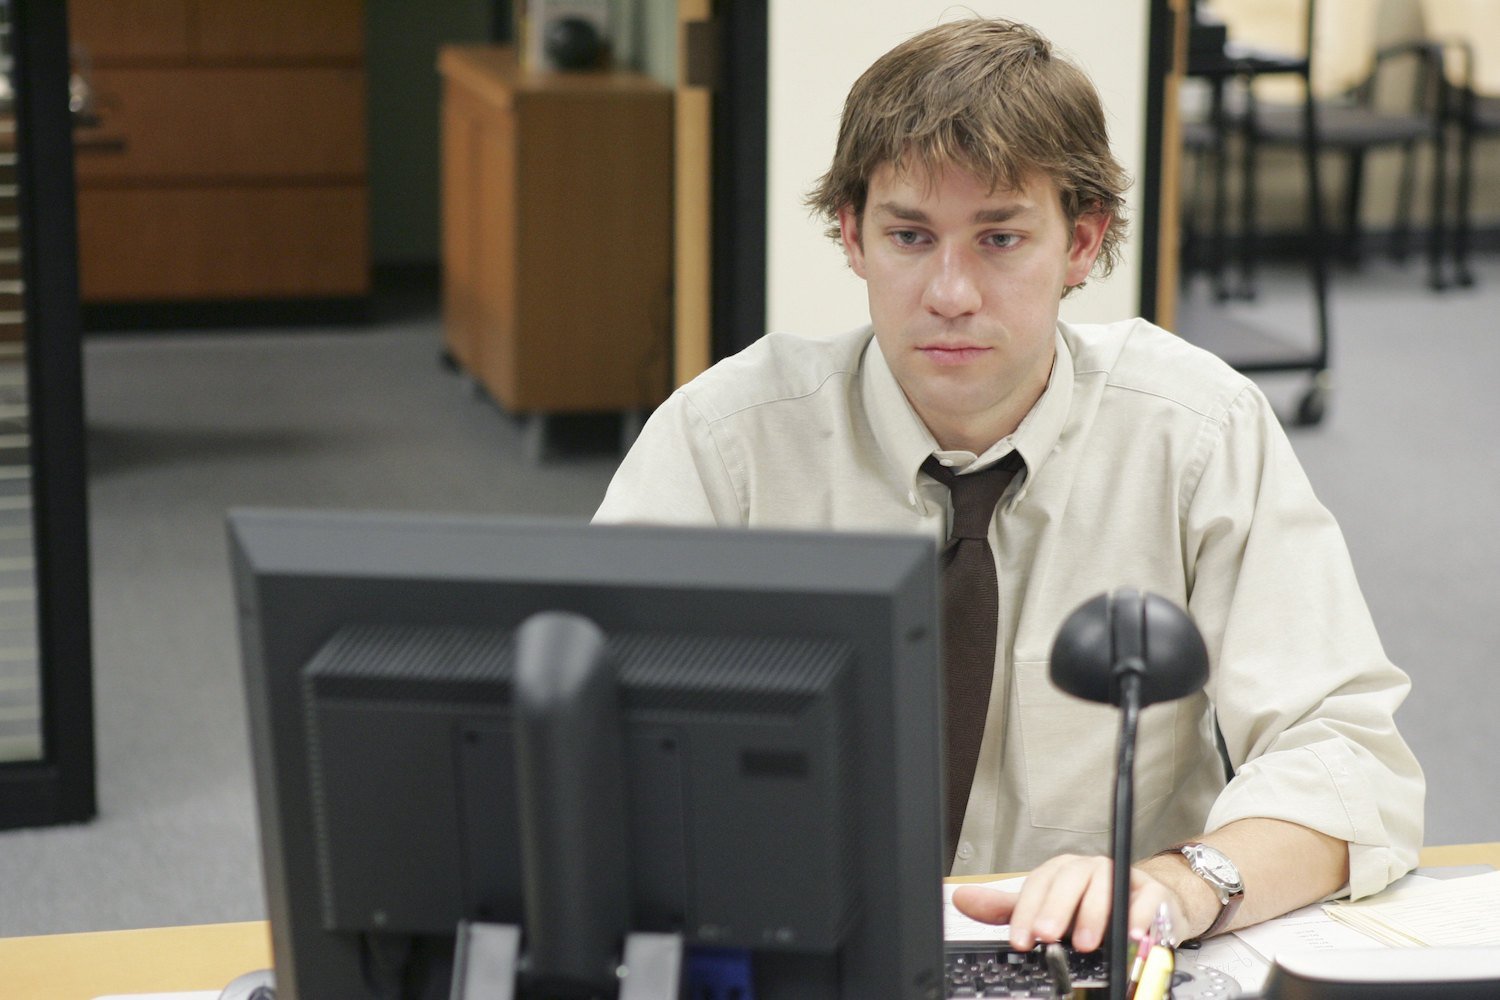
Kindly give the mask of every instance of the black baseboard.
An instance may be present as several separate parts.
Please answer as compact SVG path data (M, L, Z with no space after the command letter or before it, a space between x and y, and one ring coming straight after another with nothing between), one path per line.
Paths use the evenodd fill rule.
M376 294L391 293L436 293L440 292L442 271L440 262L436 260L407 261L378 263L372 267L372 284Z
M359 326L388 315L409 311L415 302L435 309L441 289L441 267L435 260L376 264L371 270L372 290L367 296L277 299L110 302L85 303L82 307L83 331L91 333L176 329L191 330L286 326Z
M1257 259L1263 262L1306 259L1309 247L1306 233L1301 231L1277 231L1261 234L1257 239ZM1359 249L1360 259L1388 258L1394 255L1400 242L1394 230L1388 228L1362 232ZM1182 272L1187 273L1202 271L1206 268L1209 246L1207 232L1200 232L1183 241ZM1471 231L1469 245L1471 254L1487 254L1500 252L1500 226L1487 226ZM1405 240L1405 259L1409 261L1425 261L1427 250L1427 232L1416 228ZM1329 233L1329 261L1336 265L1348 258L1338 233ZM1227 266L1236 267L1241 251L1241 241L1236 234L1225 238ZM1451 261L1451 250L1445 257L1445 265Z
M82 324L85 332L92 333L175 329L232 328L308 325L356 325L368 323L374 314L370 296L342 298L241 300L166 301L86 303L82 307Z

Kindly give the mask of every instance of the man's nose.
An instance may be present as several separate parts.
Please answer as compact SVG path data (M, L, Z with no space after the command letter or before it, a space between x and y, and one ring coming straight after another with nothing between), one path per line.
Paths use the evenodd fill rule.
M976 263L963 247L949 246L940 249L932 258L932 270L924 288L923 305L928 311L945 318L954 318L976 312L981 305L981 294L974 270Z

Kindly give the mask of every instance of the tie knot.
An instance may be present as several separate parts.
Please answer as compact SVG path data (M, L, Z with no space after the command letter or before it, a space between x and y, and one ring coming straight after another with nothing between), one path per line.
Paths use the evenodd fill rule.
M922 470L949 489L953 508L953 515L950 538L987 539L989 525L999 499L1022 464L1019 452L1014 452L982 471L959 475L941 464L935 457L929 456L922 465Z

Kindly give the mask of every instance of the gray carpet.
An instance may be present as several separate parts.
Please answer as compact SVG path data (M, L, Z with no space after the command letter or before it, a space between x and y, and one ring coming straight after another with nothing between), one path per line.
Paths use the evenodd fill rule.
M359 329L100 336L85 345L101 818L83 827L0 833L0 936L254 918L264 914L223 523L224 511L235 504L497 512L584 518L599 501L615 461L608 454L579 455L579 441L539 467L525 460L525 432L438 363L439 327L429 311ZM1500 575L1500 538L1490 524L1500 493L1492 442L1500 404L1482 380L1500 365L1500 261L1481 268L1481 289L1438 297L1422 291L1418 272L1372 266L1365 275L1338 278L1336 390L1325 425L1293 436L1323 497L1343 522L1391 655L1413 673L1418 686L1401 719L1430 776L1429 841L1456 842L1500 838L1500 808L1487 773L1498 748L1486 717L1496 700L1489 659L1500 642L1500 618L1490 608ZM1274 274L1251 318L1282 328L1307 328L1300 283ZM1223 314L1192 301L1183 326L1206 338L1223 327ZM1294 398L1302 376L1268 378L1274 396Z

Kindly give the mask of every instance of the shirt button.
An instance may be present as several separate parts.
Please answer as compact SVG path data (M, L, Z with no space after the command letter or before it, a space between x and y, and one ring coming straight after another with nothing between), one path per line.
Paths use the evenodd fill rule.
M972 858L974 851L972 845L968 842L963 842L959 845L956 853L959 859L967 861Z

